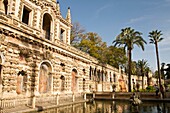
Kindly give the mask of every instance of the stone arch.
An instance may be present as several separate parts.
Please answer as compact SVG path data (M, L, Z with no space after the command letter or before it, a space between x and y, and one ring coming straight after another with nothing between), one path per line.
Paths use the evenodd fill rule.
M39 76L39 85L38 89L39 93L47 93L52 91L52 69L53 71L51 63L48 61L44 61L40 64L39 71L40 69Z
M78 73L77 69L73 68L72 71L71 75L72 73L72 89L71 87L72 92L75 92L79 90L78 87L79 83L78 85Z

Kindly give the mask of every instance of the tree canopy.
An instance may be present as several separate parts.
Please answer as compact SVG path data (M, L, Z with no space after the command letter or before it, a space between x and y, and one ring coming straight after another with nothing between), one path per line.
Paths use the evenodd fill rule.
M112 46L107 46L107 43L102 41L102 39L97 33L91 32L85 32L85 30L79 25L81 24L76 23L74 24L73 25L71 35L71 45L80 50L87 53L98 60L99 60L99 63L106 64L108 64L117 68L119 68L120 64L122 66L124 66L127 60L126 54L122 47L120 48Z

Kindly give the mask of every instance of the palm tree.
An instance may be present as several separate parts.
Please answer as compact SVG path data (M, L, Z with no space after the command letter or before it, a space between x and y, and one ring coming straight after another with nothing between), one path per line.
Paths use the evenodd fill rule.
M159 57L158 46L158 42L162 41L164 39L162 38L161 37L162 34L161 31L156 30L154 31L149 32L150 42L151 44L155 44L156 53L157 61L158 71L159 83L159 87L161 87L161 82L160 69Z
M129 81L128 88L129 92L131 92L131 57L133 56L131 56L133 48L134 48L134 45L138 45L137 46L142 48L143 51L144 49L144 42L146 45L146 42L142 37L141 35L143 34L139 32L134 30L135 29L132 29L129 27L126 28L121 30L121 32L116 38L113 42L114 44L114 46L124 46L124 49L127 49L128 53L128 83Z
M137 65L138 69L140 70L140 74L142 77L142 89L144 89L144 76L147 70L148 66L147 60L141 59L143 60L138 60Z

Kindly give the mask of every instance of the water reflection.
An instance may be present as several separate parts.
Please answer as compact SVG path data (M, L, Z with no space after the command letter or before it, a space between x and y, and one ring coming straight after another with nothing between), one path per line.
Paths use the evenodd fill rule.
M170 103L152 102L143 102L141 105L137 106L133 106L127 101L94 101L92 102L82 103L71 105L60 107L52 109L44 110L46 111L42 111L39 113L170 113Z

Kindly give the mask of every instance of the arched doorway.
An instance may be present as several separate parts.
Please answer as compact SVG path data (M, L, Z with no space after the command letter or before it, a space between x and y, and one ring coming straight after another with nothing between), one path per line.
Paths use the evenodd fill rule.
M72 71L72 89L71 87L72 91L73 92L79 91L78 90L78 82L77 71L78 70L74 69Z
M46 93L50 91L51 91L52 87L52 76L51 72L52 74L52 69L51 65L47 62L43 62L40 66L39 82L39 93Z
M43 38L50 40L51 40L51 27L52 23L51 25L52 19L52 18L50 14L46 13L45 13L43 17L43 27L42 25L43 33Z

